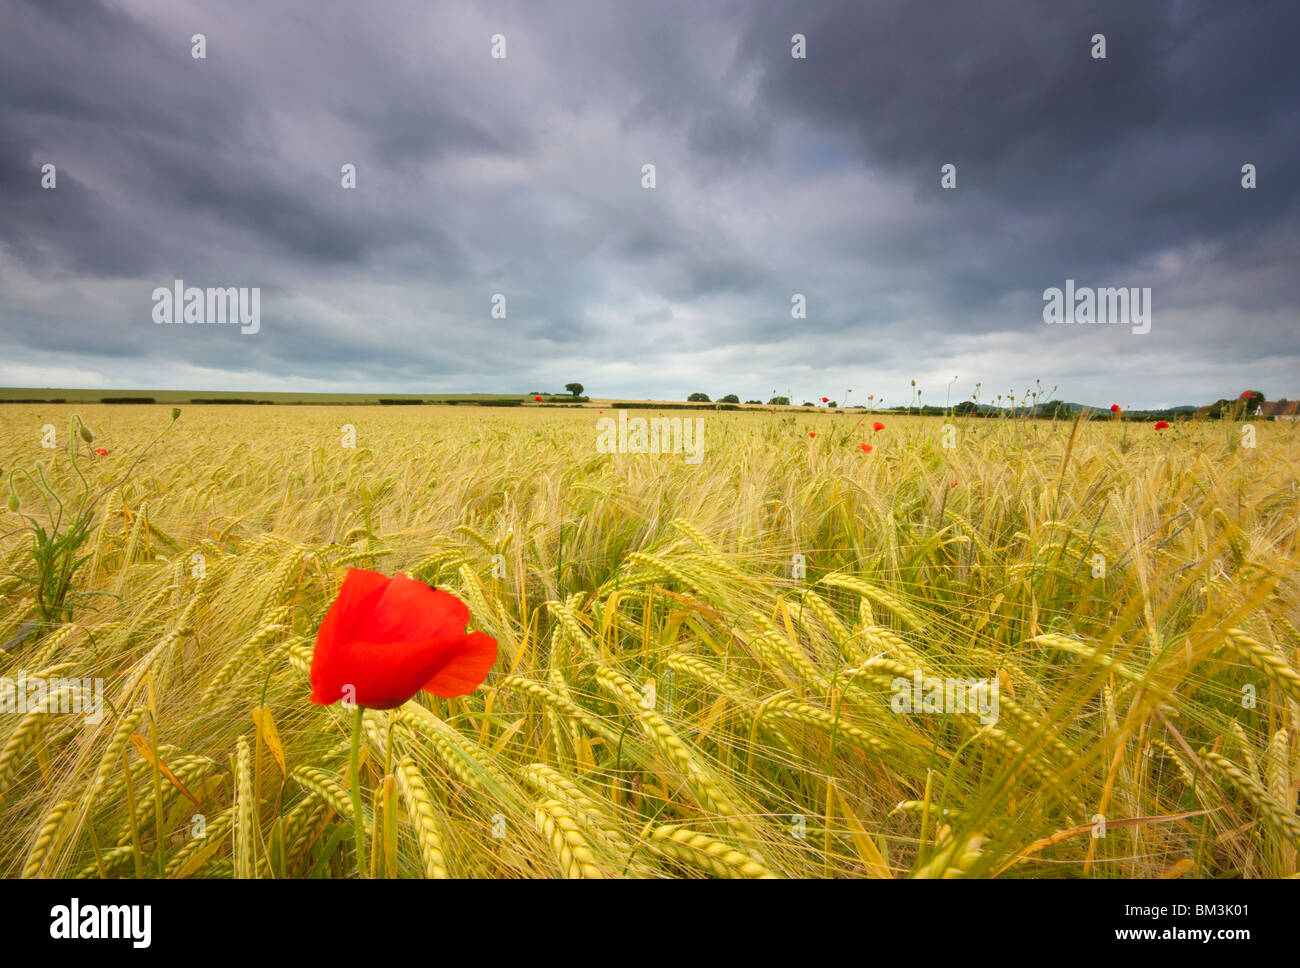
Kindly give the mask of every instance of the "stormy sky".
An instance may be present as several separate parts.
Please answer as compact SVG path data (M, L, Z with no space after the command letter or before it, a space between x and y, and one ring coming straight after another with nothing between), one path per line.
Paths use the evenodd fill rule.
M1127 0L687 2L337 2L0 0L0 386L527 393L581 381L592 395L681 399L693 391L761 399L777 394L907 403L913 378L931 403L1024 391L1038 380L1057 397L1100 405L1154 406L1205 402L1255 387L1272 398L1300 396L1300 3ZM154 323L152 292L180 280L187 286L260 288L260 328ZM1045 324L1043 291L1070 279L1079 287L1151 288L1151 326ZM794 293L806 299L806 319L791 318ZM356 165L356 188L342 187L344 164ZM1105 35L1106 58L1093 57L1093 35ZM792 57L793 35L804 35L806 57ZM505 296L506 318L492 318L496 293ZM655 165L655 188L643 187L643 165ZM505 57L492 57L493 35L505 36ZM55 188L41 187L46 164L55 165ZM1241 185L1246 164L1255 166L1256 188ZM206 57L194 58L192 36L202 33ZM950 163L957 187L940 185Z

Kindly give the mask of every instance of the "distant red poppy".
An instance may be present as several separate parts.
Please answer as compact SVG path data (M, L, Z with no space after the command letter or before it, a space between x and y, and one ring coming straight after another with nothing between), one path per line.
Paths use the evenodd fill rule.
M827 403L829 402L829 398L824 396L820 398L822 403Z
M816 432L810 432L809 435L812 439L816 437Z
M769 412L774 415L776 412L774 409Z
M94 453L101 456L108 456L109 452L105 449L101 448L95 448Z
M539 395L540 396L534 396L534 400L537 402L541 402L543 399L543 397Z
M872 452L873 448L871 444L866 443L862 443L858 446L864 453L868 454Z
M1247 390L1240 395L1240 399L1253 398L1257 394L1253 391Z
M1154 429L1159 430L1167 429L1170 426L1169 423L1163 420L1155 422Z
M375 571L350 569L318 632L310 673L312 702L327 706L347 696L360 706L381 709L397 708L422 690L444 697L467 695L481 685L498 655L497 641L481 632L464 632L470 617L469 608L455 596L399 574L391 578Z
M884 423L877 421L873 423L873 430L878 432L884 429Z
M1121 409L1118 404L1112 404L1110 407L1110 411L1113 413L1119 413Z

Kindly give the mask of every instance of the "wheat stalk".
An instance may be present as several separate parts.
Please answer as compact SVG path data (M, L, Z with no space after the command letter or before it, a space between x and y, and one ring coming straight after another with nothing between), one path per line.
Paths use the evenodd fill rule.
M1252 802L1276 830L1294 846L1300 847L1300 822L1293 813L1276 801L1258 781L1229 760L1217 753L1202 751L1201 758L1228 777L1244 796Z
M44 876L46 872L47 861L61 833L64 822L77 805L74 801L64 800L55 804L46 815L27 856L21 876L26 879Z
M417 839L424 864L426 877L433 879L444 879L448 877L446 864L437 827L435 807L424 780L412 758L408 756L399 761L396 773L398 784L404 799L407 813L416 829Z
M1290 667L1285 658L1267 646L1238 629L1229 629L1225 641L1230 648L1257 668L1283 693L1295 702L1300 702L1300 674Z
M575 879L603 879L604 875L590 847L583 837L578 822L559 801L547 799L539 803L535 809L535 825L550 845L566 878Z
M651 850L673 861L698 868L720 877L729 878L771 879L776 878L764 864L707 834L675 825L660 825L643 831L642 838Z
M247 740L241 735L237 741L236 770L236 805L234 835L234 876L239 879L247 879L253 877L256 871L255 858L256 815L251 772L251 756Z

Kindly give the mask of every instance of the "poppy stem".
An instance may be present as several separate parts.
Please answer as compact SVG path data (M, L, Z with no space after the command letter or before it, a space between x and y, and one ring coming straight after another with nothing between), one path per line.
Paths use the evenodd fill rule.
M367 879L366 860L366 843L359 769L359 758L363 708L359 703L356 707L351 738L351 795L354 823L354 839L358 877L362 879Z

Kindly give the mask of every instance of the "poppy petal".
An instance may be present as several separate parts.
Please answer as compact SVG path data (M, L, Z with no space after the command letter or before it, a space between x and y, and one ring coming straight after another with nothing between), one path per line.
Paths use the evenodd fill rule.
M457 597L400 574L389 578L380 573L352 568L320 627L311 668L312 702L326 706L345 697L366 708L389 709L402 705L424 687L441 696L464 695L479 687L497 656L497 642L482 632L465 633L470 616L468 607Z
M336 645L347 638L347 630L341 626L354 624L361 611L358 606L369 596L380 591L391 580L381 573L355 568L348 571L338 595L328 611L318 631L310 675L313 686L313 701L328 703L336 700L338 696L325 700L317 700L316 695L317 682L328 679L327 671L336 661Z
M449 636L456 637L462 636L470 617L469 609L461 600L448 592L436 590L399 572L381 591L361 604L367 610L362 617L363 626L354 637L378 642L419 641Z
M498 642L484 633L476 631L465 636L455 647L455 651L450 660L423 686L424 690L441 697L451 697L470 694L481 685L498 656Z
M449 661L448 651L432 640L405 642L378 642L359 640L349 640L338 645L334 654L334 661L324 669L319 682L314 683L312 700L320 704L329 704L343 697L346 689L350 689L350 698L361 706L379 709L396 708L413 696L438 668Z

